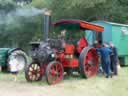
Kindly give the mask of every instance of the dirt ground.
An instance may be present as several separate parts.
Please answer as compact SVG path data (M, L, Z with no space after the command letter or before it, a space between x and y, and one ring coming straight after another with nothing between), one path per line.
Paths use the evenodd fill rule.
M24 75L23 73L18 76L18 79L15 83L13 80L13 76L10 74L0 73L0 96L59 96L57 95L62 96L128 96L128 68L126 67L127 68L122 68L118 71L120 72L119 76L111 78L108 79L100 75L96 76L98 77L87 79L83 79L78 76L66 77L65 78L61 83L55 85L49 86L46 82L45 80L44 80L40 82L29 83L25 81Z

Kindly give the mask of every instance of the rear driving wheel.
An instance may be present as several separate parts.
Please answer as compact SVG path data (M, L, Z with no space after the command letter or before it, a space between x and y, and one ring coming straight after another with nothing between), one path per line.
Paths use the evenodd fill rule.
M98 60L99 57L95 49L96 48L92 48L86 47L88 48L84 48L80 55L80 59L79 57L80 63L80 72L81 76L87 78L92 77L97 75L99 64L99 58Z
M40 66L42 65L38 64L40 63L34 62L32 63L26 68L25 73L25 77L27 81L39 81L43 78L42 77L45 73L45 71L43 67Z
M46 76L48 84L51 84L49 85L58 83L63 80L63 74L64 72L62 64L56 61L52 61L54 62L49 63L46 70Z

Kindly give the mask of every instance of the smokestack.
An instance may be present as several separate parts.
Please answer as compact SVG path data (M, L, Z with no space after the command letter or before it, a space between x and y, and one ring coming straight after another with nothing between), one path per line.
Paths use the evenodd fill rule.
M51 18L51 10L47 10L44 14L44 30L43 39L46 40L48 39L48 35L50 30Z

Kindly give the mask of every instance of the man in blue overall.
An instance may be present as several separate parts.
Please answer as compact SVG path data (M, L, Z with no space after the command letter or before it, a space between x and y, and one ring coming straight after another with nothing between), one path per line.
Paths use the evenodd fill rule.
M110 55L112 51L108 46L105 42L103 45L103 47L95 49L100 53L101 57L102 65L103 70L106 74L106 78L109 78L111 76L112 77L110 66Z
M118 71L117 69L118 57L117 49L112 42L109 42L110 47L112 51L112 53L110 57L111 57L111 70L113 73L113 75L117 75L118 74L117 70Z

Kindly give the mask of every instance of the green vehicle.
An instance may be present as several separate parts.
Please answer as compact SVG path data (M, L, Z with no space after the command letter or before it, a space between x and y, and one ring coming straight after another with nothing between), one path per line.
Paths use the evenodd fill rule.
M27 55L26 54L22 49L18 48L0 48L0 70L3 71L10 71L10 67L9 63L14 61L14 58L16 62L17 61L18 62L18 66L17 67L19 71L22 70L23 70L27 63Z

